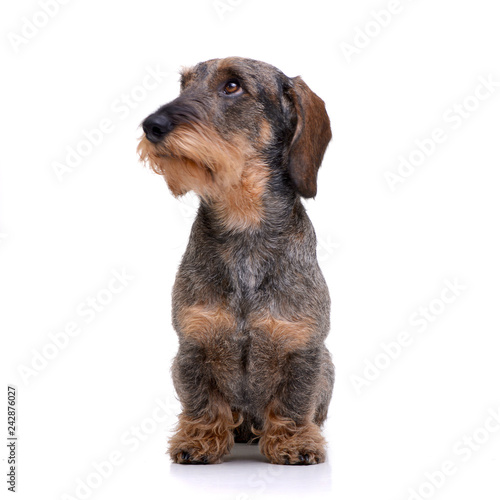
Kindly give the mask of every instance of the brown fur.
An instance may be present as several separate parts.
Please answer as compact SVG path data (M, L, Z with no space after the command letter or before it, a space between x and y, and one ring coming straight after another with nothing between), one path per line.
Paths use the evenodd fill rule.
M164 176L169 188L175 196L180 196L192 190L205 199L211 201L223 224L229 229L241 230L258 226L262 219L262 199L269 175L268 167L253 154L249 145L243 145L241 140L235 144L223 140L207 127L181 125L170 135L164 145L159 149L155 147L143 136L138 146L139 158L156 173ZM271 136L269 124L263 122L261 142L265 143Z
M236 328L236 322L234 318L227 309L219 306L210 306L199 304L198 305L187 307L180 311L179 320L181 330L186 339L191 339L197 342L206 343L210 341L217 335L226 332L229 334Z
M180 196L191 190L203 197L208 198L220 196L224 190L236 184L240 181L245 161L244 151L242 147L223 140L208 127L204 126L193 127L189 125L180 125L171 133L162 148L155 147L144 137L139 141L138 150L141 160L150 166L154 172L163 175L170 189L175 196Z
M284 353L305 348L313 335L315 330L315 325L311 319L301 318L297 318L293 321L286 320L273 317L269 314L260 314L254 319L250 320L252 327L259 331L262 331L275 346Z
M326 147L332 137L329 120L326 114L323 101L313 92L309 88L300 77L295 77L294 86L291 93L298 111L298 121L290 152L290 161L289 168L292 179L300 194L306 197L315 197L317 190L317 172L322 162Z
M177 463L220 463L223 456L230 451L234 443L233 429L240 425L241 419L237 413L233 413L227 403L217 396L203 415L193 418L183 412L179 417L176 433L169 442L169 453L173 461Z
M214 208L219 218L224 226L229 229L243 230L258 227L262 221L263 215L263 196L267 184L269 173L267 168L261 162L254 162L245 168L239 181L235 184L227 188L223 194L213 196Z
M272 463L289 465L298 464L311 464L324 462L325 456L325 440L322 436L318 425L314 423L310 419L302 424L298 424L291 419L281 416L280 411L273 402L266 410L266 414L264 427L262 431L254 430L255 433L260 436L259 446L261 451Z

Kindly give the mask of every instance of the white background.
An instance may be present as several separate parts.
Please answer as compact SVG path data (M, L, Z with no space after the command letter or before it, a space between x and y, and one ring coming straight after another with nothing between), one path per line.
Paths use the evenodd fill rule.
M31 19L43 24L39 2L26 0L4 4L1 19L2 38L0 216L0 324L2 343L2 437L5 433L6 385L18 386L18 499L111 498L184 498L251 499L281 493L289 498L390 499L498 499L500 495L500 426L489 415L500 412L499 313L500 290L499 185L500 87L478 90L484 101L473 98L481 78L500 82L498 7L492 0L402 0L389 19L375 14L398 3L376 0L292 1L222 0L228 10L216 10L213 0L69 1L41 28L25 28ZM326 433L329 444L327 464L310 467L272 466L253 447L239 446L222 466L173 466L165 454L167 438L179 410L168 371L178 343L170 324L170 292L195 212L193 197L178 201L170 195L162 179L140 165L135 152L141 119L178 94L178 69L211 58L235 55L265 60L292 76L300 75L326 101L335 135L320 171L318 197L306 204L320 241L319 258L333 298L332 329L328 341L338 373ZM392 192L386 178L387 171L398 173L399 156L419 158L415 141L428 141L437 127L447 136ZM109 129L81 162L58 178L53 164L65 162L68 148L84 147L85 135L105 120ZM52 339L73 321L81 329L55 355ZM105 291L115 271L132 277L118 294ZM92 296L111 301L91 318L86 301ZM439 299L448 279L463 288L457 296L445 291L449 305ZM142 85L147 73L159 67L159 82ZM456 119L457 107L465 102L470 109L467 118ZM392 343L405 331L409 344L398 348ZM94 465L108 461L117 458L112 470L104 464L98 476ZM429 306L435 311L431 321L418 316ZM385 355L381 344L392 346L394 360ZM37 370L23 377L20 371L34 363ZM357 43L356 53L346 56L346 45ZM437 473L446 461L453 473ZM32 38L19 43L23 28ZM2 471L2 494L8 487ZM81 482L92 483L87 493Z

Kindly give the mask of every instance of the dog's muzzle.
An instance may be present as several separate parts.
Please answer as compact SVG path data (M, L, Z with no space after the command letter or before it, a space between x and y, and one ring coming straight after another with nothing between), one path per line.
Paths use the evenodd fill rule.
M169 117L164 113L155 112L145 119L142 125L147 139L151 142L155 144L159 143L174 127L174 125Z

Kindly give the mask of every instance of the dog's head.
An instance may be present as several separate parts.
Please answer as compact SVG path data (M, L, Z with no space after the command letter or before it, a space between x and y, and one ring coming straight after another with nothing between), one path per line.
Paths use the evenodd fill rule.
M303 197L315 197L317 189L317 173L331 137L330 122L323 102L305 83L300 77L289 78L273 66L254 60L238 58L209 60L181 72L181 92L178 98L160 108L143 121L144 134L137 148L142 160L148 163L154 171L164 176L172 193L177 196L192 190L205 199L216 199L224 196L237 185L245 184L245 193L251 195L254 183L262 188L272 174L271 169L279 169L282 174L279 178L290 185Z

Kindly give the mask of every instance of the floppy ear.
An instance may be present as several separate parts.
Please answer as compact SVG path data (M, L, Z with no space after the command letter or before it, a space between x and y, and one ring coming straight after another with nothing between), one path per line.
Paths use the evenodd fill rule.
M296 111L297 119L296 129L290 146L288 164L288 171L293 184L300 195L306 198L315 197L317 190L317 173L322 161L328 144L332 136L329 118L326 111L324 102L310 89L300 77L291 78L292 86L288 91Z

